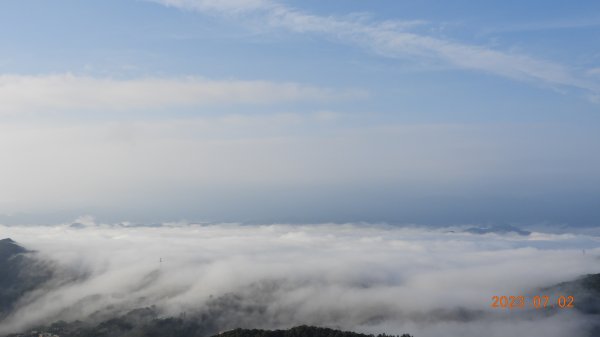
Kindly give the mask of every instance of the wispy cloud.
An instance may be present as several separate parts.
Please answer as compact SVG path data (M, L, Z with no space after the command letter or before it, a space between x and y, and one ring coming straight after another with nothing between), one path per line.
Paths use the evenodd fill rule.
M535 82L542 85L557 87L564 86L578 88L588 92L596 93L600 92L600 85L597 81L586 79L584 75L562 64L522 54L491 49L487 47L467 44L409 31L410 25L404 25L400 22L383 21L379 22L366 20L362 18L325 16L311 14L274 1L265 0L233 1L183 0L151 0L167 6L245 19L252 22L261 22L265 27L284 29L292 32L321 34L342 42L360 46L378 54L395 58L410 58L440 62L463 69L476 70L514 79Z
M554 30L577 29L600 27L600 18L594 18L592 19L565 19L561 20L537 22L517 23L509 25L488 28L483 31L483 34L510 33L527 32Z
M216 104L267 104L284 102L356 98L366 95L365 91L353 90L337 90L287 82L250 81L236 80L212 80L195 77L173 78L151 78L129 79L99 78L67 74L29 76L19 75L0 75L0 114L6 114L36 111L93 110L113 110L124 111L136 109L154 109Z
M241 13L249 11L263 9L271 5L271 0L222 0L218 1L210 0L149 0L156 2L164 4L164 5L195 10L206 10L217 11L227 13Z

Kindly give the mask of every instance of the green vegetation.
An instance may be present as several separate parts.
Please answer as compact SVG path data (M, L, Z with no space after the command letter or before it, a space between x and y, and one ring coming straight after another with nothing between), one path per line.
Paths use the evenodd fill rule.
M600 274L589 274L575 280L561 283L543 290L544 293L556 296L561 295L568 296L572 296L575 298L574 307L581 312L587 314L600 315Z
M212 335L205 326L196 322L179 318L152 319L144 324L136 324L131 319L131 313L123 317L111 319L92 327L86 325L81 322L68 323L62 322L57 322L48 327L39 327L27 333L10 335L6 337L38 337L40 333L63 337L204 337ZM212 337L413 337L408 334L398 336L382 334L375 336L346 331L310 326L299 326L286 330L273 330L239 329L232 330L215 335Z
M374 335L369 335L352 332L336 330L328 328L323 328L303 325L286 330L269 330L247 329L238 329L227 331L216 336L220 337L375 337ZM384 334L379 334L377 337L413 337L408 334L404 334L401 336L388 335Z

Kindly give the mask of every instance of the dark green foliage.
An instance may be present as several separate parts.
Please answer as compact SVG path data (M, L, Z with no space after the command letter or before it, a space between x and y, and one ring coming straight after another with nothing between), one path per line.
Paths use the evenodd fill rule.
M155 320L150 324L144 327L140 336L147 337L189 337L202 336L203 328L198 324L194 322L188 322L178 318L168 318L164 319L159 319Z
M588 315L594 323L591 326L587 336L594 337L600 336L600 274L589 274L574 280L561 283L547 288L541 289L541 293L556 299L559 296L572 296L574 299L574 308L581 313ZM554 309L557 310L565 310L563 309Z
M96 325L86 325L81 322L67 323L61 321L55 323L48 327L39 327L28 333L10 335L6 337L37 337L40 332L50 333L63 337L205 337L213 335L210 329L194 320L187 320L180 318L154 318L149 320L133 322L131 313L124 316L108 320ZM310 326L299 326L286 330L236 329L221 333L212 337L413 337L405 333L400 336L381 334L377 336Z
M579 280L584 288L596 293L600 295L600 274L589 274Z
M573 296L575 300L574 303L574 308L585 314L600 315L600 274L590 274L571 281L562 283L542 290L544 293L555 297L560 295L567 296Z
M375 337L374 335L369 335L352 332L336 330L333 329L309 326L300 326L286 330L268 330L246 329L236 329L219 334L218 337ZM411 335L405 334L398 336L381 334L376 337L412 337Z
M578 280L578 282L584 290L580 293L579 298L575 297L575 307L587 314L593 314L600 315L600 274L595 274L593 275L588 275Z

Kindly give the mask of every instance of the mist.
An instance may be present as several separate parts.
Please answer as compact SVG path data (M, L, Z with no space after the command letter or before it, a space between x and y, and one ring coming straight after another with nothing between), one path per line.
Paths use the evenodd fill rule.
M370 125L366 116L342 113L325 113L243 114L237 112L220 116L124 122L7 123L0 125L0 149L10 157L0 168L0 185L4 186L0 200L0 223L62 223L82 214L94 214L107 223L126 219L146 223L181 219L253 223L389 222L446 225L466 223L519 223L529 225L542 222L575 226L597 226L600 216L597 200L600 196L600 161L593 155L600 138L593 126L582 130L560 124L533 128L521 125L478 125L428 124L374 126L361 130L350 125Z
M583 336L590 319L574 310L496 309L489 307L493 295L538 295L538 289L599 271L600 240L597 236L565 233L557 234L534 232L529 235L518 235L514 233L480 235L463 232L461 227L439 229L365 224L267 225L166 223L153 226L135 226L129 223L97 224L90 216L73 223L51 226L0 226L0 237L10 237L27 248L35 251L38 258L58 266L54 281L26 296L0 325L0 333L7 333L58 320L101 319L143 307L154 306L161 316L201 317L209 321L215 332L238 327L259 328L283 328L303 324L333 327L371 333L410 333L420 337L451 336L500 336L524 334L530 336Z

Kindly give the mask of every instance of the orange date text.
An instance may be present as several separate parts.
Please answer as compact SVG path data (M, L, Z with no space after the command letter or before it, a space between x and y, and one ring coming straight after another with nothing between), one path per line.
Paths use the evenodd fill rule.
M573 296L566 296L562 295L554 297L545 295L529 296L503 296L492 296L492 302L490 306L493 308L510 309L522 309L529 308L540 309L563 308L573 308L575 300Z

